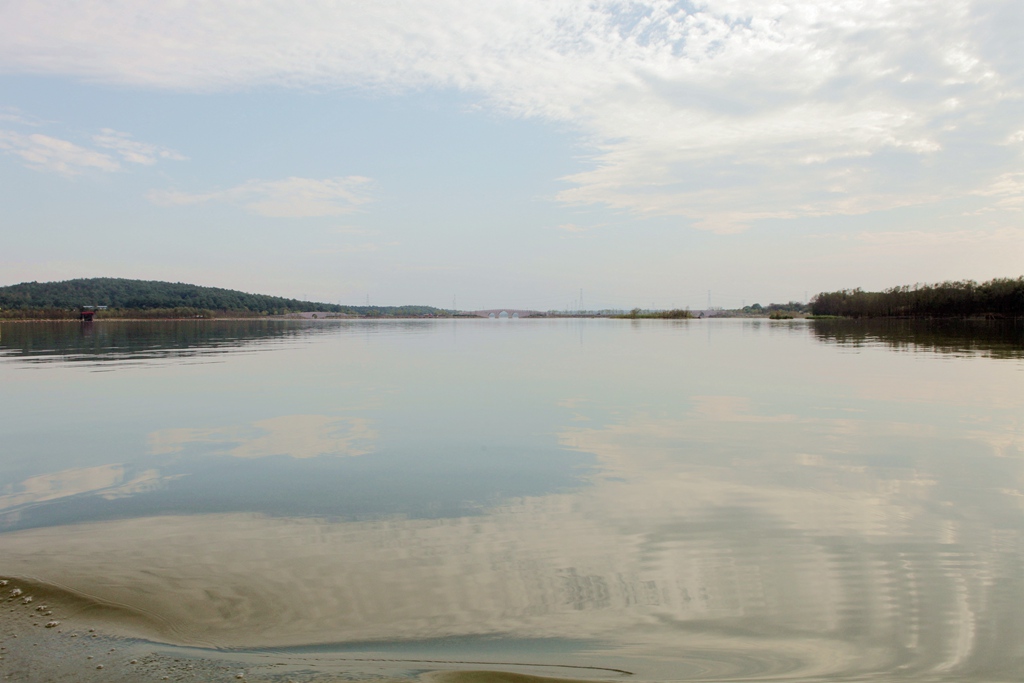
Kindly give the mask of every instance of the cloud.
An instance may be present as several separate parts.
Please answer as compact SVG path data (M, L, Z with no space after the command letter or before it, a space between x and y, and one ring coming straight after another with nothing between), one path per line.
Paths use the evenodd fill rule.
M160 159L176 160L180 161L186 159L184 156L172 150L151 144L135 141L130 134L106 128L100 134L93 136L93 141L97 147L113 150L126 162L147 165L153 165Z
M993 180L989 186L976 190L973 194L985 197L990 197L995 200L988 208L992 210L1001 210L1018 212L1024 210L1024 172L1003 174Z
M555 229L565 232L574 234L578 234L586 232L588 228L571 223L557 225Z
M147 195L151 202L161 206L184 206L216 201L238 205L250 212L269 217L319 217L345 214L372 200L369 191L372 180L361 176L348 176L319 180L315 179L292 177L276 181L251 180L238 186L224 190L194 194L172 190L154 190Z
M13 130L0 130L0 149L21 159L25 165L36 170L53 172L68 176L74 176L89 171L115 172L122 169L121 162L152 165L159 159L184 160L183 156L169 149L133 140L131 134L105 129L91 140L98 149L91 149L63 139L39 133L24 133ZM43 124L23 115L15 108L0 109L0 121L35 127ZM100 150L112 150L115 156Z
M74 176L88 170L115 171L120 168L118 162L109 155L82 147L68 141L37 133L26 135L14 131L0 130L0 149L20 158L28 167L38 170L55 172L67 176Z
M1020 3L1006 0L978 4L959 0L786 0L703 0L697 3L662 0L507 0L496 3L398 0L383 4L315 0L299 5L269 1L241 4L225 1L142 4L125 0L21 0L0 7L0 68L14 72L71 74L87 80L191 91L219 91L270 85L308 89L356 87L390 94L429 87L457 89L477 95L483 104L506 114L568 124L590 151L590 169L564 178L569 186L558 198L569 204L598 204L643 214L680 216L706 229L728 232L767 218L853 214L929 202L984 186L993 172L990 158L963 150L999 147L1021 129L1013 106L1024 94L1014 27L1024 19Z
M11 123L26 126L36 127L42 124L41 121L25 114L19 108L10 106L0 106L0 122L11 124Z
M973 193L981 196L1014 197L1024 195L1024 172L1018 173L1010 173L1004 174L995 179L991 185L985 188L977 190Z

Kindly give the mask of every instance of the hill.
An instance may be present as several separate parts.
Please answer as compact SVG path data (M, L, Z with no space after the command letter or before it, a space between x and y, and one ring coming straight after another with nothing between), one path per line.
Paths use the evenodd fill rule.
M277 315L300 311L318 311L356 315L399 317L447 313L441 309L425 306L401 306L393 307L347 306L299 300L189 284L114 278L90 278L51 282L30 282L0 287L0 310L8 313L38 311L76 310L82 306L105 306L114 311L136 311L154 313L161 311L183 310L231 314L262 315Z

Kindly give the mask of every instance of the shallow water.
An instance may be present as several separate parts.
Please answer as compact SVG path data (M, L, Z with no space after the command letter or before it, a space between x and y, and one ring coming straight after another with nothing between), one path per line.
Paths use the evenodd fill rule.
M1019 325L744 321L461 320L382 322L183 322L1 325L0 335L0 575L32 580L105 607L107 630L176 645L292 657L386 658L419 662L418 670L452 668L439 660L552 676L668 680L768 679L1009 680L1024 674L1024 342Z

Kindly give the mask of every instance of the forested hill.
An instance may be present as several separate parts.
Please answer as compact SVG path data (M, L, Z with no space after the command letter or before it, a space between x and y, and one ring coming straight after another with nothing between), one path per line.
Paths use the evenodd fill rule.
M317 311L377 316L408 316L443 313L440 309L423 306L376 307L327 304L189 284L114 278L89 278L45 283L32 282L0 287L0 310L76 309L81 306L105 306L111 309L149 311L157 310L190 309L230 313L265 314L283 314L300 311Z

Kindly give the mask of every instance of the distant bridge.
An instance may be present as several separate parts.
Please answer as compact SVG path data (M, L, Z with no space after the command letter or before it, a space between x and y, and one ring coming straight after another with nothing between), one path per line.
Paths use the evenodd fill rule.
M496 309L469 311L467 312L479 317L488 318L512 318L514 317L523 318L543 313L535 310L517 309L507 308L505 309Z

